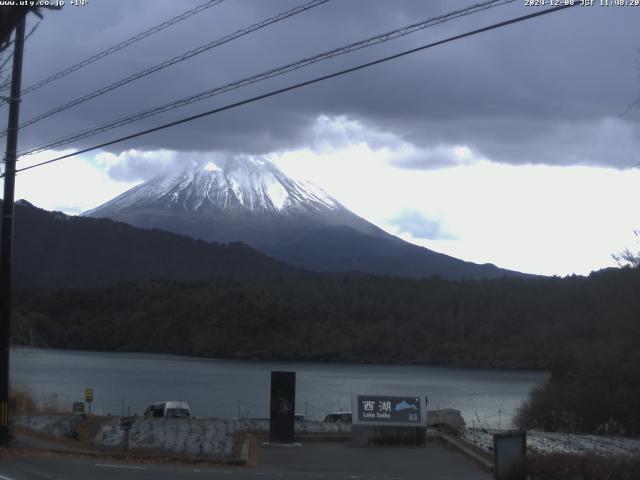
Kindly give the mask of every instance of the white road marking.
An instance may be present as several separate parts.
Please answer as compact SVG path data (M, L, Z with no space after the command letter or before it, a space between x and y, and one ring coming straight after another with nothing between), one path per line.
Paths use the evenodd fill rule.
M5 477L7 476L0 475L0 480L14 480L9 477Z
M110 464L95 464L96 467L105 467L116 468L127 469L146 470L147 468L148 467L136 466L120 465Z

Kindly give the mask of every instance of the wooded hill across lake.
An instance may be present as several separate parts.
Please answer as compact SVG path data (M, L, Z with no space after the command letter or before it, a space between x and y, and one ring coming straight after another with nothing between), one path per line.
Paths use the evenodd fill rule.
M217 278L196 282L153 280L88 289L43 289L17 292L13 343L62 348L119 351L157 352L210 357L382 363L418 363L455 366L550 369L553 375L547 388L562 388L564 394L555 401L552 392L545 391L545 406L525 422L542 422L550 430L569 425L578 430L593 431L612 419L624 425L623 432L640 431L640 353L637 348L640 343L640 268L621 268L592 273L589 277L506 279L475 281L418 280L379 276L344 274L295 273L260 279ZM572 412L565 422L557 412Z

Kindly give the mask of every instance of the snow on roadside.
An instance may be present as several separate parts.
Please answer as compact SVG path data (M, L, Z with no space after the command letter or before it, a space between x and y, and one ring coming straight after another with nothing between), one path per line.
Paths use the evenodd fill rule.
M606 456L629 456L640 455L640 438L631 438L560 433L533 431L527 431L527 447L530 452L542 454L558 453L591 454ZM498 430L466 429L461 438L488 452L493 452L493 433L498 433Z
M158 450L176 454L197 455L216 457L231 457L233 446L233 440L232 421L221 419L175 419L137 418L133 423L130 432L130 447L132 451L154 451ZM120 428L120 421L118 417L102 425L95 437L94 444L99 447L106 448L123 448L125 441L125 434Z
M204 418L178 419L150 418L136 418L130 432L130 450L160 450L178 454L199 455L218 457L229 457L232 453L235 433L244 432L265 433L269 431L269 419L226 419ZM95 445L104 448L122 448L125 441L125 433L120 429L118 417L102 425L95 438ZM295 433L343 433L350 430L350 425L337 423L327 423L314 421L295 422Z
M294 428L295 433L350 433L352 424L339 422L332 423L319 421L306 420L302 421L295 421ZM269 432L270 424L269 419L257 419L247 418L245 419L233 419L234 424L233 429L237 432L242 432L265 433Z
M13 421L15 425L35 431L45 433L57 437L70 437L76 425L81 422L80 418L75 416L61 415L31 415L25 416L15 417Z
M183 419L145 418L139 417L134 420L130 433L130 446L132 450L159 450L178 454L201 455L216 457L229 457L232 453L235 433L246 432L265 433L269 431L269 419L231 419L199 418ZM15 424L32 430L60 437L69 436L77 424L82 422L82 418L63 415L35 415L15 418ZM120 417L112 417L102 424L94 439L94 445L100 448L123 448L125 443L125 433L120 429ZM295 433L349 433L352 425L341 423L328 423L317 421L296 421L295 426Z

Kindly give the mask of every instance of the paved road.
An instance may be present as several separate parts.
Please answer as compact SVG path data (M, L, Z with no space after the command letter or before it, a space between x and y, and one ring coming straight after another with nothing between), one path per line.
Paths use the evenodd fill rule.
M257 454L258 466L254 468L244 467L213 467L137 464L123 464L114 461L56 456L41 456L19 459L13 462L0 464L0 480L144 480L226 478L233 480L287 480L292 479L357 480L489 480L492 476L483 472L464 456L435 442L429 442L425 448L354 448L342 443L308 443L299 448L259 448Z
M260 468L267 472L285 472L289 478L311 479L315 478L336 479L388 480L394 479L401 480L483 480L493 478L465 456L434 441L430 441L423 447L351 447L346 443L308 443L300 448L260 448L257 453L257 462Z

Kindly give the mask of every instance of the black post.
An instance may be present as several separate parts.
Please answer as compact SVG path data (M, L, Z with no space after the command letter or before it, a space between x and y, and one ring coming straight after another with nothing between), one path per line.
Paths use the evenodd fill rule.
M294 443L294 437L295 399L295 372L287 372L271 371L271 378L270 424L270 442L275 443Z
M0 393L0 446L7 446L9 442L9 358L11 311L12 248L13 232L14 198L16 159L21 83L22 64L25 28L25 15L16 26L9 113L4 176L4 192L2 210L0 257Z

